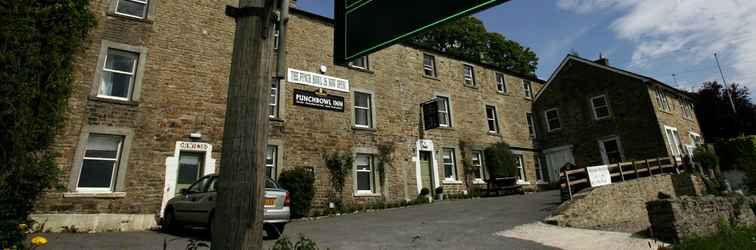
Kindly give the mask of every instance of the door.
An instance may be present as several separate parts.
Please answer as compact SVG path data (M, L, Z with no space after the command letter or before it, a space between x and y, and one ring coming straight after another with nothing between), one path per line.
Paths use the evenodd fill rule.
M550 182L554 183L560 181L559 175L560 168L564 166L566 163L570 163L574 164L574 159L571 146L564 146L545 150L544 150L547 168L547 175Z
M420 162L421 178L422 188L428 188L433 193L433 175L432 166L431 151L420 151Z
M204 153L192 152L181 152L179 158L178 171L177 175L175 189L174 187L175 194L180 194L181 190L187 188L201 177L203 172L203 165Z

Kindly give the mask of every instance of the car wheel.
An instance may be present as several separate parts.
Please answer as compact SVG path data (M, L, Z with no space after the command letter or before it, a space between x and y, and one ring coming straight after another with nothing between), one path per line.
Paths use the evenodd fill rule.
M174 232L177 227L178 226L176 221L175 214L174 210L171 208L167 208L164 214L163 224L161 228L165 232Z
M270 239L278 239L283 233L285 227L285 223L275 223L277 224L272 224L266 227L264 227L267 234Z

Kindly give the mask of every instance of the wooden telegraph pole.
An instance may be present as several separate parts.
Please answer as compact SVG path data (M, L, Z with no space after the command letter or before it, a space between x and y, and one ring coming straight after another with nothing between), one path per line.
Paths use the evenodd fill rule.
M276 0L239 0L239 7L227 7L226 14L235 18L236 26L226 110L221 162L217 201L211 224L212 236L212 249L262 249L262 222L263 216L262 195L264 191L264 176L263 167L268 134L269 119L267 110L270 93L273 60L272 33Z

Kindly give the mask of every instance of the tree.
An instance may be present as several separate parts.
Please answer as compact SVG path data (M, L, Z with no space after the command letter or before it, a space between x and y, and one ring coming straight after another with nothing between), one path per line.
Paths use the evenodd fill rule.
M450 54L465 60L476 62L480 62L492 65L499 69L515 72L524 75L534 76L537 65L538 59L535 53L528 48L522 47L519 43L507 39L499 33L492 32L488 32L482 22L476 18L471 16L462 18L451 23L431 29L411 39L411 43Z
M56 131L61 125L72 83L72 72L75 55L84 46L88 31L93 25L95 19L88 10L89 1L83 0L51 1L11 0L0 3L0 78L0 159L0 249L12 249L25 237L19 229L19 224L30 224L28 217L34 204L41 193L50 188L59 187L59 170L54 160L54 153L49 149L55 137Z
M515 174L514 156L508 144L503 142L499 142L486 148L484 152L485 158L485 165L488 171L489 177L490 178L514 177L516 173Z
M750 98L750 92L748 88L739 84L733 84L727 87L715 82L706 82L702 84L703 87L694 94L695 98L695 111L703 133L707 141L714 142L736 137L742 134L756 134L756 105L753 104ZM737 113L733 114L732 107L728 96L731 92Z

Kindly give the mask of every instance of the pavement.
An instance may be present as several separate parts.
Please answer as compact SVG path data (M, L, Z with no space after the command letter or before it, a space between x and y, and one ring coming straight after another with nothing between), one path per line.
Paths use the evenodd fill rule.
M504 237L509 237L526 240L530 240L548 246L569 250L609 249L618 250L641 250L658 249L659 247L668 246L668 244L644 238L637 237L629 233L591 230L563 227L545 224L541 222L527 224L516 226L515 228L497 233L497 235Z
M285 230L285 235L294 240L301 234L315 241L320 249L555 249L560 246L545 241L537 242L538 237L524 237L520 234L511 234L503 233L517 228L517 226L535 223L546 217L558 204L560 200L558 191L545 192L492 198L484 198L465 200L441 201L432 204L321 218L316 220L303 220L289 223ZM190 240L207 241L207 237L203 230L194 229L178 235L169 235L152 231L144 232L69 233L45 234L50 243L41 249L162 249L165 240L167 249L185 249ZM275 240L264 240L264 250L273 246ZM535 231L533 235L546 237L547 231Z

